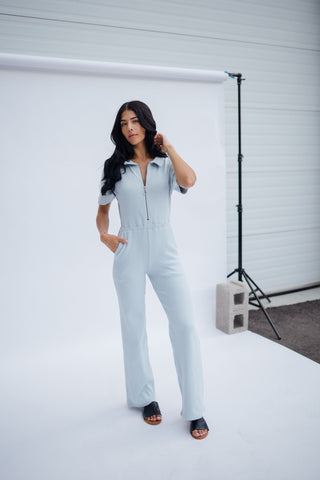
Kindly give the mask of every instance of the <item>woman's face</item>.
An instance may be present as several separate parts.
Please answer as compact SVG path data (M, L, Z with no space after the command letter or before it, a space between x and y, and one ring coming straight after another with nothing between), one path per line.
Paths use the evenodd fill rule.
M145 137L145 129L141 125L137 116L135 112L131 110L126 110L122 113L120 122L122 133L129 143L133 146L135 146L144 141Z

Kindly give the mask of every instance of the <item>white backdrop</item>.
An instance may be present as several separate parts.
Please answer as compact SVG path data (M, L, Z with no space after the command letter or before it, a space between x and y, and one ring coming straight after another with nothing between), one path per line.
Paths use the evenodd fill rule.
M119 329L118 303L112 280L113 253L100 242L95 222L99 184L104 161L114 148L109 137L117 110L123 102L136 99L146 102L150 107L157 122L157 130L166 134L178 152L197 174L197 182L185 196L173 191L171 221L194 299L200 329L215 328L215 285L226 281L226 228L223 88L224 75L213 76L184 79L180 69L146 68L145 73L121 72L121 66L110 75L81 61L73 70L67 67L73 62L65 61L64 68L48 60L48 64L33 69L26 67L2 66L1 77L1 201L1 348L10 356L41 349L58 348L78 339L108 335L111 329ZM147 287L147 314L151 322L163 321L165 314L148 280ZM109 232L116 233L119 225L117 201L111 207Z

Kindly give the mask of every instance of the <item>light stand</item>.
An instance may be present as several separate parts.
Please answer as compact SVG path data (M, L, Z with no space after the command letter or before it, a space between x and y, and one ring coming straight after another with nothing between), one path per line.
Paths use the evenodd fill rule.
M237 207L238 215L238 268L234 269L231 273L227 275L227 279L236 272L238 272L238 280L241 281L243 276L251 292L258 304L252 302L252 298L249 297L249 303L254 306L261 308L266 318L279 340L282 339L272 322L269 316L256 293L258 290L262 295L270 304L270 300L246 272L242 265L242 213L243 209L242 204L242 162L243 156L241 152L241 83L243 79L241 73L233 73L225 72L232 78L237 78L238 92L238 203ZM253 288L252 284L257 288Z

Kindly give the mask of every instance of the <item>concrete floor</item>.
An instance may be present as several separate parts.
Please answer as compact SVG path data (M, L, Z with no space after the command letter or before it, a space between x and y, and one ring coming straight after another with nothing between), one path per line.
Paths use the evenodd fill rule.
M264 307L273 307L293 304L308 301L320 299L320 287L316 287L318 288L314 288L293 293L270 297L271 303L264 299L262 299L262 303ZM249 310L253 309L253 310L258 308L249 304Z

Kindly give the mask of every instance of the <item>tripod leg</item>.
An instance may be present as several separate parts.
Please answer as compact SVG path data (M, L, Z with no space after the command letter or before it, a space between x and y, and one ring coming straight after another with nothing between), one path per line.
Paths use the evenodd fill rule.
M256 287L256 290L254 291L260 291L263 297L267 300L268 300L269 303L271 303L271 301L264 293L247 273L243 270L243 275L245 274L249 279Z
M267 320L272 328L278 339L279 340L281 340L281 338L278 332L272 322L268 314L260 301L259 297L258 297L254 291L248 278L251 278L245 273L247 272L243 271L243 275L251 291L255 297L259 305L267 319Z
M234 269L232 272L227 275L227 279L228 278L234 274L234 273L238 271L238 269Z

